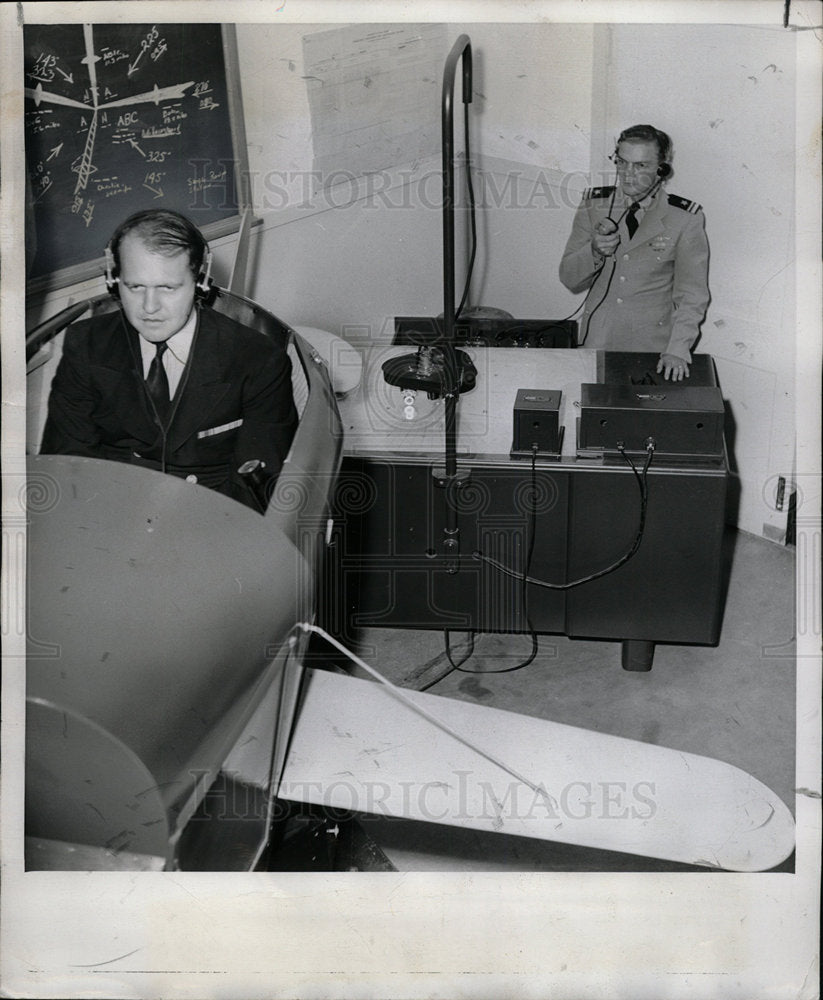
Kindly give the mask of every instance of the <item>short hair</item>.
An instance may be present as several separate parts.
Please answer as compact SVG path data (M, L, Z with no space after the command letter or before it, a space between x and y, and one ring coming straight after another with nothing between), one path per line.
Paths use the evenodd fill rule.
M115 267L115 275L120 271L120 246L125 236L132 233L152 252L171 257L185 251L188 255L190 269L196 280L203 267L208 251L208 244L198 228L185 216L175 211L164 209L150 209L135 213L119 225L112 235L108 248L111 252Z
M620 134L616 143L616 148L622 142L639 142L652 143L657 147L660 163L669 163L672 153L672 142L669 135L649 124L638 124L625 129Z

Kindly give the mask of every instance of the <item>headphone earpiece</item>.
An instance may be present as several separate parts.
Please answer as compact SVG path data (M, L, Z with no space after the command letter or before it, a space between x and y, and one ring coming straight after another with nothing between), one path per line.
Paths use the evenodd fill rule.
M110 246L106 246L105 251L105 282L108 293L119 300L119 278L115 273L116 266L114 256Z
M195 289L195 294L197 298L205 300L207 303L212 301L215 295L215 290L211 278L211 272L213 256L210 250L206 249L201 264L201 268L196 280Z
M670 164L665 161L658 166L657 171L657 176L662 180L668 178L672 173L672 168Z
M211 279L212 259L212 252L206 248L195 284L195 297L211 304L218 293ZM119 279L115 257L110 245L105 248L105 282L108 293L115 299L120 300L119 285Z

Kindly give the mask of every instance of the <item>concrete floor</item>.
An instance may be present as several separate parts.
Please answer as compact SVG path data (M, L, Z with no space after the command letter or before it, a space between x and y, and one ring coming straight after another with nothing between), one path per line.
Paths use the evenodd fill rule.
M740 767L767 785L794 811L795 754L794 550L728 529L724 549L727 589L721 637L718 647L658 645L650 673L622 670L620 643L540 635L538 655L529 666L507 673L483 673L520 664L532 649L528 635L478 634L473 655L463 667L477 673L449 671L442 632L372 628L362 631L355 652L395 684L438 694L717 758ZM369 819L365 828L400 870L672 870L679 867L602 851L597 852L403 821ZM457 663L465 649L465 636L452 635L453 657ZM347 665L353 674L365 676L361 669ZM791 858L780 870L793 870Z

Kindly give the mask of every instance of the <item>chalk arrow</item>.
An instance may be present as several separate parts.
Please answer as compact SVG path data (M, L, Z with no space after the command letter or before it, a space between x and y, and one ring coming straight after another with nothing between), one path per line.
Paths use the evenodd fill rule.
M187 83L160 88L155 84L152 91L142 93L122 100L110 102L100 105L100 109L107 109L119 106L126 106L138 103L154 102L157 106L161 101L176 98L184 97L186 89L194 85L194 80Z
M90 82L90 88L93 98L94 106L97 107L97 101L98 91L96 75L96 62L100 61L102 57L96 55L94 50L93 33L93 26L90 24L83 24L86 55L80 62L88 67Z
M139 63L146 49L142 49L133 63L129 65L127 72L127 76L131 76L137 69Z
M63 77L68 83L73 83L73 74L67 73L57 66L55 68Z
M163 197L163 192L162 188L158 189L155 189L145 184L143 186L150 191L155 195L155 199L158 198Z
M35 88L25 88L25 95L34 100L35 105L39 107L40 103L49 103L60 104L72 107L81 108L85 110L92 110L91 106L82 102L43 90L42 86L39 82Z
M47 156L47 161L53 159L59 154L63 146L62 142L56 147L52 148L48 157Z
M135 149L145 158L146 154L139 146L137 142L134 139L130 138L126 141Z

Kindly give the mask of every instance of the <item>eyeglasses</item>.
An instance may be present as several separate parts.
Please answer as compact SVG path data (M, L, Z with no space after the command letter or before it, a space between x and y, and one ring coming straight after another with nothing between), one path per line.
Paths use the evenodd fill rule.
M612 161L619 172L644 172L656 169L657 164L646 161L627 161L621 157L616 155L611 157Z

